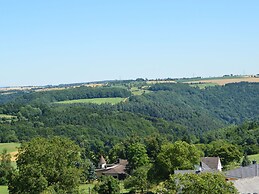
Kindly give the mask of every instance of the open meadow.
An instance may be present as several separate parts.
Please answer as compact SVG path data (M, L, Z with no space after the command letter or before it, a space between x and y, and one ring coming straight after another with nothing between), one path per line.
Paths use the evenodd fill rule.
M259 154L255 154L253 155L248 155L249 160L254 161L254 160L258 162L257 163L259 162Z
M230 77L226 78L222 77L223 78L213 79L203 79L192 81L188 81L183 83L196 84L206 84L210 83L218 85L223 85L231 83L248 82L259 82L259 77Z
M1 184L0 189L0 194L8 194L9 192L8 191L8 187L6 186L2 186Z
M93 98L91 99L85 99L71 100L56 102L59 104L66 104L83 103L88 103L103 104L107 103L112 104L116 104L122 102L126 100L126 98Z
M11 156L12 166L16 168L16 156L18 152L18 148L20 147L20 143L0 143L0 152L1 154L3 150L6 149L8 153L10 153ZM1 191L0 193L2 194Z

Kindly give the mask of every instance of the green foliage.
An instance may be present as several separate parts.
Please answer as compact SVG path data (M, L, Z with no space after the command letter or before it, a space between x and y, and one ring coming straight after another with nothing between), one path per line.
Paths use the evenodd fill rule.
M76 167L76 163L80 162L79 147L75 145L72 141L62 138L57 137L50 139L38 138L34 139L27 143L23 143L19 149L19 153L17 161L17 170L11 178L8 186L10 193L20 194L27 193L40 193L44 191L54 191L58 193L76 193L78 190L80 174L81 173L80 169Z
M156 135L147 136L144 140L145 146L146 144L147 153L149 157L152 160L150 161L155 161L158 155L161 150L161 148L162 144L166 142L167 140L161 136L156 134Z
M237 194L238 192L231 182L226 182L225 177L224 175L215 173L202 173L200 174L181 174L171 175L169 179L165 182L164 187L160 193L165 194L174 194L178 193L189 194L195 194L199 193L204 194Z
M124 187L130 189L136 190L140 190L142 194L143 192L149 188L148 175L147 175L150 168L150 165L145 165L147 166L142 166L134 170L131 176L128 177L124 182Z
M127 169L129 173L132 173L132 171L142 166L150 164L149 163L149 158L146 150L145 145L144 145L140 143L134 143L128 147L128 157L127 155L128 162Z
M198 164L200 160L201 152L194 146L182 141L178 141L173 144L169 143L162 145L161 151L158 155L153 167L150 172L153 177L149 177L152 179L166 179L170 176L169 175L174 173L174 169L175 170L194 169L194 165Z
M121 142L116 144L109 150L109 158L110 162L115 162L119 159L118 158L122 159L126 159L126 148L124 143Z
M235 162L239 163L242 156L242 154L237 146L222 140L217 140L219 141L214 141L209 144L208 156L219 156L221 160L223 166L226 165L230 164L231 162Z
M247 154L245 154L242 161L241 165L244 167L245 166L247 166L251 164L251 162L248 157Z
M81 182L82 183L88 182L89 183L97 179L97 177L95 171L95 167L93 163L88 159L87 159L83 161L81 161L80 168L82 169Z
M4 149L1 154L0 157L0 185L7 185L8 181L8 178L10 178L12 171L13 173L13 168L11 162L11 155L6 151L8 150Z
M103 176L98 184L95 185L94 190L99 194L119 194L120 192L120 190L119 181L111 176Z

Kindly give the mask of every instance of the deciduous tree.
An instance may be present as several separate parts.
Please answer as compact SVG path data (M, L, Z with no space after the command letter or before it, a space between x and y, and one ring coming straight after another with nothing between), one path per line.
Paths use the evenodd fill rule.
M95 185L94 190L97 191L98 194L119 194L120 192L119 181L111 176L103 176L98 184Z
M227 182L224 175L219 173L211 173L191 174L186 173L188 174L181 174L171 175L169 179L165 182L164 187L159 193L164 194L173 194L177 193L190 194L199 194L197 193L209 194L213 193L214 194L236 194L238 193L236 189L231 182Z
M27 143L22 144L19 150L17 162L17 170L11 178L8 186L10 194L40 193L48 190L52 190L58 193L77 193L79 187L80 173L80 169L76 165L80 160L80 151L79 147L70 140L58 137L56 137L51 139L37 138Z
M178 141L174 143L169 143L162 145L161 151L158 155L157 159L151 171L154 174L153 178L168 179L169 175L174 173L174 169L175 170L194 169L195 164L198 164L200 159L201 153L195 146L182 141Z
M131 173L133 170L138 168L149 163L149 160L145 146L146 145L144 145L140 143L133 143L133 144L129 146L128 151L128 163L127 168L129 173Z

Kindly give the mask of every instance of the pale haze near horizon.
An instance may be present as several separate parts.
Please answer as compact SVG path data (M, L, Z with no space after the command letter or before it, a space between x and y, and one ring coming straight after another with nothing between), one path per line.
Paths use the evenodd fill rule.
M147 78L151 79L202 76L202 77L217 76L228 74L259 74L259 1L253 0L244 1L232 0L206 1L199 0L195 1L143 0L118 1L56 0L35 1L31 0L0 1L0 87L5 86L40 85L86 82L105 80Z

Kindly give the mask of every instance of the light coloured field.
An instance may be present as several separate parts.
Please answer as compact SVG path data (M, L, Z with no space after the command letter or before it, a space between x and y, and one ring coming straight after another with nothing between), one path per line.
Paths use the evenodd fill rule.
M97 84L92 83L90 84L84 84L84 86L91 87L100 87L108 85L103 83Z
M8 194L9 193L8 188L7 186L2 186L1 184L0 189L0 194Z
M82 103L88 103L103 104L105 103L116 104L124 101L128 98L95 98L91 99L81 99L75 100L61 101L56 103L63 104L67 104Z
M177 83L175 81L171 80L164 80L158 81L160 80L155 80L153 81L147 81L147 84L151 84L164 83Z
M25 90L30 90L38 88L39 87L33 86L19 86L15 87L6 87L0 88L0 91L6 92L16 90L22 91Z
M201 83L199 84L212 83L219 85L224 85L230 83L248 82L259 82L259 77L243 77L241 78L233 78L223 79L225 78L221 79L210 79L193 81L189 82L185 82L185 83L194 84Z
M16 116L9 115L5 114L0 114L0 118L4 118L9 119L16 118Z

